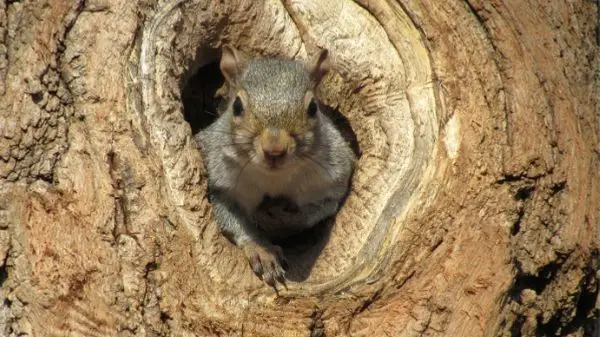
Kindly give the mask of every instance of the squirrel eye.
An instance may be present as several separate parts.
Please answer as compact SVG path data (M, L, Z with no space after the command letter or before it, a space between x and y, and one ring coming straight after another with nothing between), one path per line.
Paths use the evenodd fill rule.
M316 116L317 108L317 104L315 100L316 99L311 99L307 109L307 113L309 117L314 117Z
M233 115L236 116L240 116L242 113L244 109L243 105L239 96L237 96L234 101L233 106Z

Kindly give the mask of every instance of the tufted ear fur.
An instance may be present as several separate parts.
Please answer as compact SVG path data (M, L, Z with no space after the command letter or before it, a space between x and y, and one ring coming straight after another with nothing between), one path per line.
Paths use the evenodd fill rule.
M247 61L247 57L240 51L231 46L222 46L222 54L220 62L220 69L228 84L232 86L236 84L239 79L246 65Z
M328 49L324 49L319 51L319 52L309 65L309 69L311 77L314 82L316 86L321 82L322 78L326 75L330 68L329 60L328 55Z

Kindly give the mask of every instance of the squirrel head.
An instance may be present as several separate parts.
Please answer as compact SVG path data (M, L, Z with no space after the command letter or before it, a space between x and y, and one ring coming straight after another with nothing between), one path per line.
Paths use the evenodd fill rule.
M327 50L323 50L307 65L297 61L278 59L248 59L245 55L233 48L225 46L222 50L220 69L226 80L228 89L228 103L224 118L230 118L232 142L238 146L238 153L269 170L281 168L297 160L310 157L318 140L318 128L324 117L320 110L320 103L315 96L315 89L329 69Z

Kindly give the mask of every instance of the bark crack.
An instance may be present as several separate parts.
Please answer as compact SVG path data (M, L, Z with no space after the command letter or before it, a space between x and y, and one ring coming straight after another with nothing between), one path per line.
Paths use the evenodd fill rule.
M571 308L559 308L552 316L549 320L544 319L543 313L538 314L537 319L539 324L536 333L539 336L568 336L574 334L583 330L584 336L597 336L593 334L598 331L599 308L596 308L596 302L598 298L598 280L596 274L598 267L598 252L596 249L590 257L590 261L585 271L585 275L580 282L578 288L579 292L575 295L576 299L576 304L573 311Z
M10 254L10 247L9 247L3 260L0 264L0 288L2 287L4 283L8 278L8 261Z
M6 91L6 76L10 65L9 64L8 52L9 48L8 29L8 16L7 14L9 3L3 1L0 5L0 30L1 28L0 46L4 47L0 49L0 96L4 95Z
M556 260L540 268L537 275L532 275L522 270L520 261L516 260L514 261L517 271L513 285L509 291L509 293L514 300L521 303L520 296L524 289L533 289L537 294L541 294L552 282L563 265L571 253L559 254Z
M582 330L591 331L598 328L594 322L598 314L594 307L598 294L596 273L590 271L598 268L598 253L594 251L583 273L580 268L582 256L576 248L568 248L561 245L561 228L567 220L564 216L564 210L557 208L561 197L568 187L567 181L551 167L535 174L506 174L495 183L508 185L515 201L514 208L516 216L511 231L512 248L511 253L515 271L514 282L507 291L507 296L503 304L505 320L500 329L513 336L529 335L533 333L537 336L560 336L572 334ZM576 288L563 283L568 274L581 280ZM506 327L507 322L512 322Z
M352 329L352 325L359 315L360 315L371 307L376 301L380 300L383 292L383 288L381 287L373 291L370 296L360 302L358 302L359 306L354 309L350 315L347 325L346 329L346 333L350 333L351 329ZM409 278L413 276L411 275Z
M133 238L139 248L143 250L143 247L140 242L137 233L133 233L129 228L128 201L126 195L126 188L124 180L122 176L122 170L120 160L114 150L114 145L111 144L111 148L107 155L108 159L109 173L112 181L114 204L114 214L113 239L115 244L117 244L120 236L123 235Z
M324 324L322 318L323 314L323 310L319 308L315 308L312 314L311 315L311 321L309 325L309 336L312 337L325 337L325 331Z

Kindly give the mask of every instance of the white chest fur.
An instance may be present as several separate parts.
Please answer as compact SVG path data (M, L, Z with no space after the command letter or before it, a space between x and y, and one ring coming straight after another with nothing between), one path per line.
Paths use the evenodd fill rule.
M268 171L254 165L248 165L240 174L235 187L230 191L231 195L242 208L249 214L253 212L263 199L265 195L273 197L283 196L288 198L298 206L324 198L328 196L328 190L333 183L331 178L323 168L317 165L311 165L311 162L305 163L299 162L289 168L275 171Z

